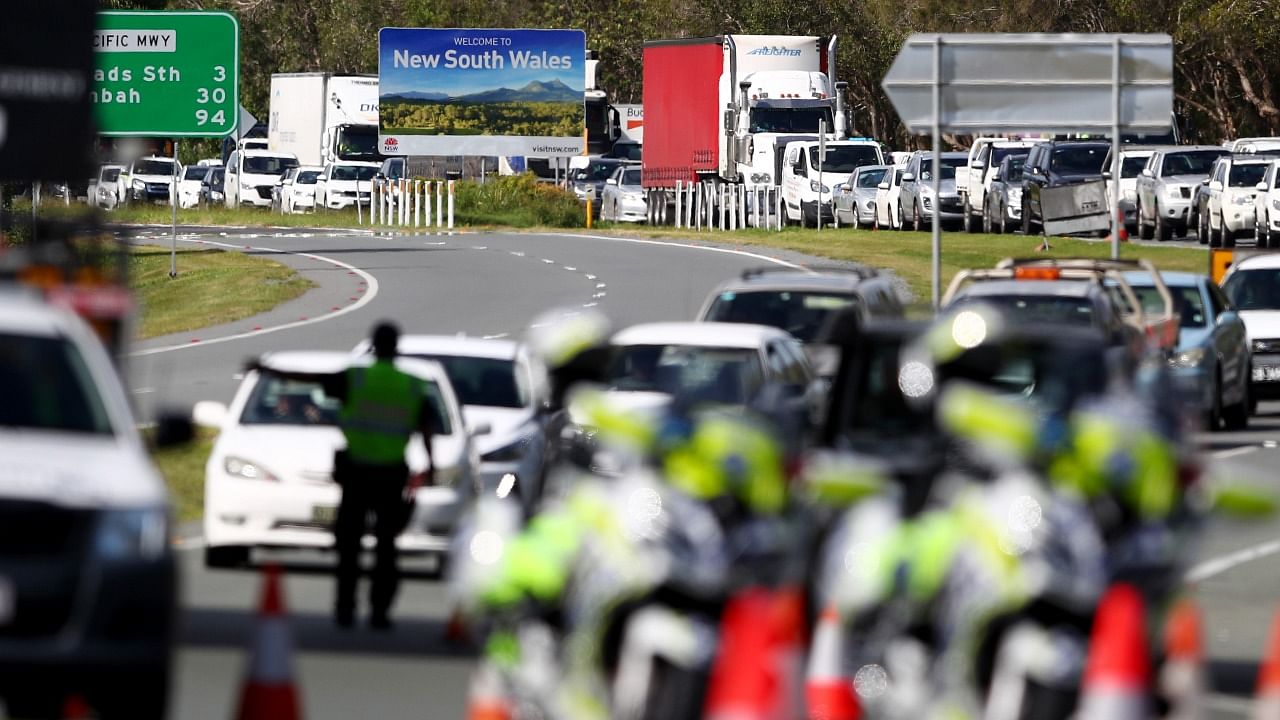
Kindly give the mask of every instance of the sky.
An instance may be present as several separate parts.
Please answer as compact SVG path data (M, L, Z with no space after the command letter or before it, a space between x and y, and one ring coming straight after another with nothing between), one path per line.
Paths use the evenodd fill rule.
M418 28L384 28L379 34L380 91L383 95L415 91L445 93L456 96L503 87L520 88L532 81L549 81L557 79L577 91L585 88L585 33L577 30L430 29ZM533 51L539 55L544 49L552 56L569 55L573 65L568 69L516 70L512 65L508 53L512 51ZM497 50L505 60L504 69L444 69L444 52L450 49L456 49L459 55L480 54ZM395 49L423 55L441 54L440 68L393 68L393 56ZM505 44L493 45L460 46L456 44L456 38L494 38Z

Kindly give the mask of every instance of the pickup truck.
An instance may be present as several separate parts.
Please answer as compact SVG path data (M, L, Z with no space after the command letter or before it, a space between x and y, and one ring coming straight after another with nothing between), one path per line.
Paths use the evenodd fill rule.
M956 180L956 186L963 205L963 225L967 232L976 233L982 231L984 217L986 213L986 198L992 179L1004 158L1013 155L1025 156L1038 141L1018 141L1001 138L978 138L970 149L967 166L959 169Z
M1189 212L1194 188L1207 178L1215 160L1230 153L1221 146L1177 146L1157 148L1135 181L1135 216L1139 236L1144 239L1158 238L1163 241L1175 236L1185 237L1189 224Z

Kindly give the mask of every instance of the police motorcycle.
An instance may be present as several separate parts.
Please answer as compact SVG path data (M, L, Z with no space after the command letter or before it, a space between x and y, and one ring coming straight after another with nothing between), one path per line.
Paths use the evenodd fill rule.
M1093 608L1109 582L1128 577L1156 598L1173 593L1184 528L1194 515L1194 493L1168 484L1185 479L1175 453L1160 456L1175 461L1163 471L1158 512L1116 497L1145 495L1126 486L1115 492L1072 486L1090 473L1071 472L1063 447L1076 431L1073 411L1090 403L1117 405L1113 383L1135 369L1108 351L1104 340L1070 328L1013 328L987 309L971 308L946 315L914 338L900 334L895 383L866 383L870 366L845 380L847 391L830 414L836 423L857 417L848 410L872 398L898 410L922 437L933 433L936 450L909 472L890 467L891 490L849 507L825 541L818 595L842 610L853 651L845 664L869 717L902 717L943 713L991 717L1069 717L1074 710ZM849 429L827 428L832 447L848 449L860 436ZM1157 425L1152 416L1134 412L1129 421ZM869 390L887 388L890 397L868 398Z

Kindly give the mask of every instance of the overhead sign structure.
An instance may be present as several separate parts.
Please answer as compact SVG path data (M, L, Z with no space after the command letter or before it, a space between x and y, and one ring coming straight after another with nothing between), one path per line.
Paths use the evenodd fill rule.
M237 19L227 12L206 11L105 11L97 14L97 27L92 40L95 64L92 98L100 134L110 136L187 137L225 137L234 134L239 120L239 28Z
M935 198L939 189L938 159L943 131L971 134L983 132L1040 133L1106 132L1113 142L1113 177L1119 177L1119 148L1121 132L1162 132L1170 129L1173 118L1173 44L1170 35L1158 34L913 34L904 44L882 84L901 119L912 133L933 133ZM940 285L940 223L933 222L933 301L938 304ZM1119 255L1119 235L1123 218L1112 212L1113 258ZM1111 209L1118 207L1119 183L1112 183Z
M457 155L558 157L582 154L584 149L586 57L585 32L576 30L382 28L379 34L379 148L386 155Z
M0 24L0 181L44 181L88 177L93 139L89 93L93 58L89 47L93 30L92 4L77 0L12 0L4 5L4 20Z

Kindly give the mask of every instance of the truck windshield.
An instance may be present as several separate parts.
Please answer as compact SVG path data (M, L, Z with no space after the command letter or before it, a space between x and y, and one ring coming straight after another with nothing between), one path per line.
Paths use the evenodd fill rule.
M1029 152L1029 148L1009 147L993 147L991 155L991 159L987 167L997 167L1006 157L1013 156L1020 156L1025 157Z
M155 175L170 176L175 172L172 161L157 160L142 160L135 163L133 167L133 175Z
M208 171L208 167L189 167L184 171L183 180L202 180Z
M1243 188L1245 187L1252 188L1261 182L1267 168L1267 164L1233 164L1228 179L1228 186L1233 187Z
M267 156L248 156L243 158L242 168L244 173L252 174L281 175L293 167L297 167L299 163L295 158Z
M1235 272L1228 278L1222 288L1235 307L1242 311L1257 310L1280 310L1280 269L1254 269Z
M1079 145L1067 145L1053 149L1050 167L1055 173L1069 175L1097 175L1101 173L1103 161L1108 150L1107 146Z
M311 185L317 184L316 183L321 171L310 170L312 171L304 171L299 173L294 184Z
M332 170L331 179L339 181L370 181L377 172L378 168L370 166L335 165Z
M615 390L665 393L703 401L730 404L746 404L762 385L763 372L757 351L753 349L704 347L675 345L637 345L616 348L606 382Z
M1170 153L1165 155L1162 164L1162 176L1181 175L1194 175L1207 176L1217 158L1230 153L1224 151L1203 151Z
M112 169L103 170L101 175L100 182L112 183L117 181L120 173L120 168L110 168Z
M1149 156L1126 156L1122 159L1121 172L1121 179L1136 178L1146 166Z
M5 388L4 402L0 402L0 428L19 428L104 435L113 434L110 421L87 366L75 345L63 338L8 334L0 334L0 386Z
M860 166L880 164L881 160L875 147L864 145L834 145L827 147L827 156L823 164L823 172L842 173L851 173ZM819 165L817 148L816 144L811 149L810 158L811 168L817 170Z
M750 133L818 133L820 119L824 120L829 131L834 127L831 110L827 107L805 107L801 108L753 108L751 112Z
M994 307L1004 312L1005 316L1017 319L1019 323L1033 324L1042 323L1081 325L1090 325L1094 322L1093 304L1088 298L1077 296L1046 295L978 295L959 298L953 305L969 302L980 303Z
M1022 155L1013 157L1008 160L1007 168L1003 179L1008 182L1017 182L1022 180L1027 155Z
M355 125L341 128L338 132L337 147L337 155L340 159L353 160L370 160L379 159L377 127L370 125Z

